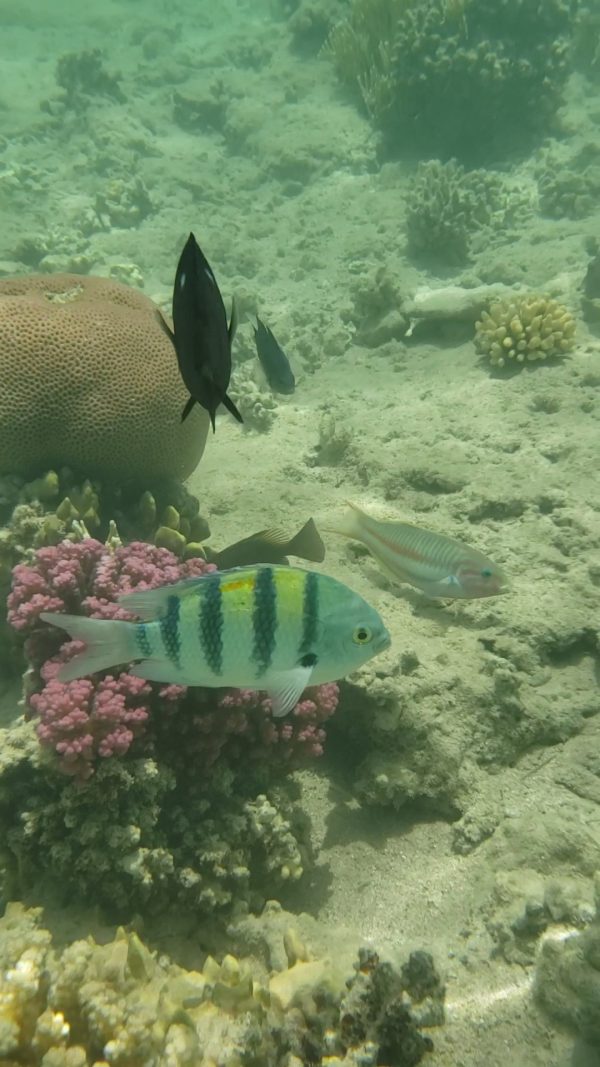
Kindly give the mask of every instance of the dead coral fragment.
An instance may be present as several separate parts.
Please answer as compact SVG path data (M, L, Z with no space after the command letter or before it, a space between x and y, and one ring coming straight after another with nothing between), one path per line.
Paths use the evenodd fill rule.
M475 346L477 351L489 357L492 366L503 367L511 362L523 364L561 355L573 348L576 325L574 318L565 306L548 297L530 294L510 300L502 300L491 304L488 310L482 312L481 318L476 324Z

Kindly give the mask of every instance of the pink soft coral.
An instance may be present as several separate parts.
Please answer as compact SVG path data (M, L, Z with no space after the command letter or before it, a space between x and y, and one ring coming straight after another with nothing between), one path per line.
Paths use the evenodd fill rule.
M263 758L292 767L304 757L321 755L325 736L323 725L337 706L338 688L334 683L311 688L288 717L279 721L272 718L270 701L262 693L246 690L187 689L182 686L149 684L125 672L64 683L56 677L60 665L81 650L81 642L61 640L60 632L40 623L40 614L45 611L64 611L102 618L134 618L116 603L118 597L135 589L149 589L215 570L201 558L182 563L168 550L139 542L110 551L99 542L89 539L79 543L66 542L37 551L33 565L19 564L13 571L13 587L8 600L8 618L14 628L26 635L26 656L41 678L41 690L29 697L29 708L38 716L37 731L41 744L57 753L62 769L81 778L90 777L97 759L125 755L136 739L155 749L169 743L164 731L176 732L181 740L180 750L206 770L223 753L235 762L255 762Z

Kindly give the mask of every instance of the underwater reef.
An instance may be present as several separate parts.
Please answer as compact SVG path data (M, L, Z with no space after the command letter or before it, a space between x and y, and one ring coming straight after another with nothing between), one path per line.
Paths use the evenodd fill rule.
M535 0L418 0L353 0L348 17L334 28L328 40L328 50L340 80L361 103L382 135L388 153L407 152L447 160L454 157L465 163L488 163L529 148L554 130L569 69L569 41L574 28L571 7L565 0L548 0L542 6Z
M151 911L179 900L193 911L207 912L244 899L257 905L279 884L300 878L309 849L305 824L281 785L286 773L303 761L323 753L324 724L336 708L339 688L333 683L311 688L288 718L272 721L269 700L256 691L188 689L184 686L151 684L123 672L62 683L56 676L59 668L80 646L39 621L41 611L67 611L105 619L130 617L116 602L119 595L206 573L215 569L200 558L181 563L169 550L138 543L111 549L89 538L37 550L33 563L17 565L9 605L9 622L25 640L25 698L30 722L13 725L4 736L0 793L3 862L14 887L32 885L43 875L77 898L96 901L129 917L138 906Z
M415 951L400 968L380 959L373 950L361 950L349 974L342 963L314 953L303 941L293 920L271 903L265 915L265 928L271 927L271 956L277 956L276 964L242 949L243 955L225 954L220 963L207 953L195 969L185 969L149 949L135 932L121 928L103 945L91 938L57 946L43 922L43 911L11 903L0 921L0 1058L7 1067L99 1067L106 1062L119 1067L271 1067L354 1067L379 1064L391 1067L415 1067L432 1047L432 1039L421 1030L441 1025L444 1018L444 988L429 954ZM231 928L235 939L245 944L244 921Z

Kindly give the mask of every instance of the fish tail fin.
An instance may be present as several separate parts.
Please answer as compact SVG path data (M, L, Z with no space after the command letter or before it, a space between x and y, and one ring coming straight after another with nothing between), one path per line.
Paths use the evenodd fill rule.
M355 504L346 500L347 509L344 514L328 523L321 528L328 532L337 534L352 539L362 541L364 534L364 521L366 517L365 513Z
M325 546L323 542L313 519L311 517L289 542L286 547L286 553L296 556L309 561L321 563L325 557Z
M135 625L125 621L89 618L84 616L47 612L40 615L42 620L65 630L72 639L84 641L87 647L59 669L58 679L66 682L122 664L126 664L137 657L134 640Z
M235 417L238 422L243 423L243 419L239 411L234 403L226 393L221 399L221 401L227 410Z

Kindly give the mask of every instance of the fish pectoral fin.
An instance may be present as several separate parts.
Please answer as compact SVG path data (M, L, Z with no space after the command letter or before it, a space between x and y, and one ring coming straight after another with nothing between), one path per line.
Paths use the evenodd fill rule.
M310 662L301 664L289 671L275 677L269 686L268 694L272 702L272 712L274 717L282 717L292 710L299 701L304 690L309 686L316 662L316 657L310 657Z

